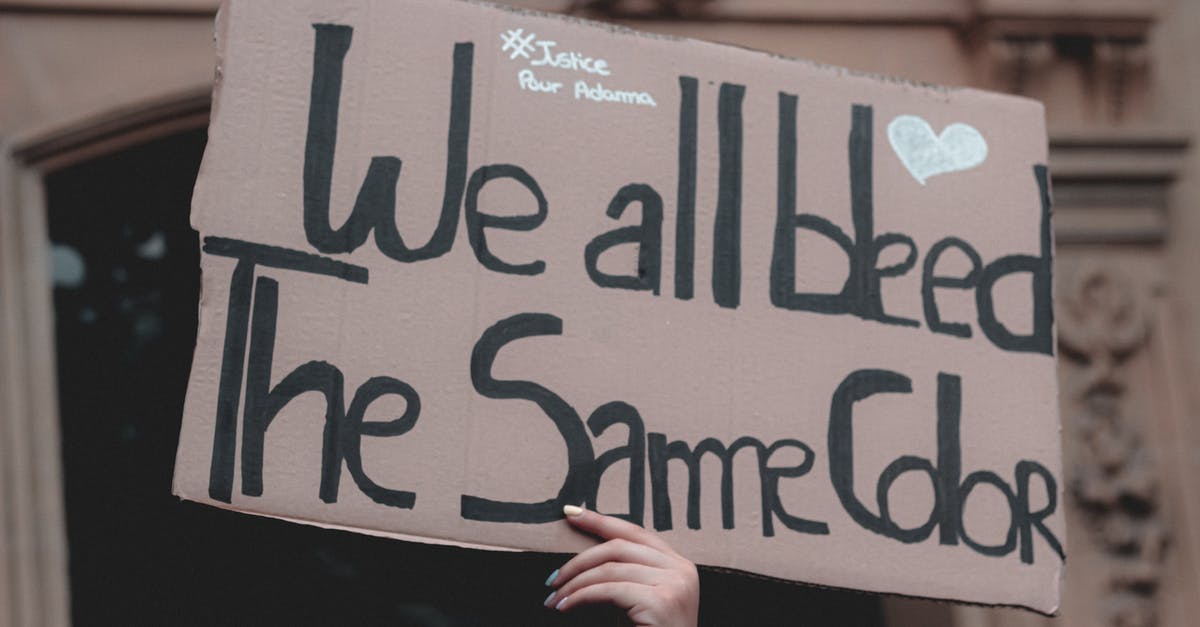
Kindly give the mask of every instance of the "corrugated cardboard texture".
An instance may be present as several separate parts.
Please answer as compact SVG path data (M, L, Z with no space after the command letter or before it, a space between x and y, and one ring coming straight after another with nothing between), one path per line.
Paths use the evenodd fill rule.
M1054 611L1058 604L1064 529L1050 293L1050 233L1043 112L1035 102L987 93L913 85L711 44L650 36L577 21L443 0L232 2L219 13L216 101L191 221L205 241L200 326L176 468L175 492L182 497L249 512L387 535L494 548L575 551L589 544L560 521L562 504L582 502L652 527L695 562L823 585Z

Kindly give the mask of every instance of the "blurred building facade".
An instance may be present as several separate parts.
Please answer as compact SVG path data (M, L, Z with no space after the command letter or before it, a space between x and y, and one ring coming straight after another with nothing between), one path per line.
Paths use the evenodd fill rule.
M1200 390L1200 208L1200 37L1199 0L522 0L520 6L621 23L642 30L713 40L878 73L934 83L977 87L1031 96L1047 103L1057 242L1056 292L1069 542L1063 609L1056 620L1021 612L892 599L882 601L883 624L994 627L1045 625L1136 627L1194 625L1200 615ZM213 67L212 28L215 0L0 0L0 513L0 626L70 624L69 552L63 503L61 438L45 181L55 173L146 142L206 127Z

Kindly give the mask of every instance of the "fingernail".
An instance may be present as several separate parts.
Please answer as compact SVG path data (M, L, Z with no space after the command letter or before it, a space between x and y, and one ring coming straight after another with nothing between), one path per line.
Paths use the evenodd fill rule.
M543 603L544 607L549 607L551 606L551 602L555 596L556 592L551 592L546 598Z
M568 600L569 596L565 597L564 597L554 606L556 610L561 610L564 603Z
M565 505L563 508L563 512L565 516L572 517L580 515L584 512L583 508L578 506L572 505Z
M559 569L555 569L548 577L543 585L547 586L552 586L554 582L557 578L559 573Z

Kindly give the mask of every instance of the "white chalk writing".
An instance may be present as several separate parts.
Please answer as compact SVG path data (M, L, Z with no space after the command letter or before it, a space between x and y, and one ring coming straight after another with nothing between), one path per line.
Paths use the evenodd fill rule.
M599 102L612 102L628 104L635 104L656 107L656 103L649 93L638 91L628 91L607 89L601 84L589 85L586 81L580 80L575 83L574 94L576 99L586 99Z
M518 74L518 82L521 89L538 92L553 93L558 93L558 90L564 85L560 82L543 81L537 78L532 70L528 69L523 69Z
M519 56L526 58L530 58L530 54L534 49L530 42L534 40L535 34L531 33L527 36L523 37L523 29L512 29L501 35L503 43L502 52L507 52L511 50L510 59L515 59Z
M553 49L557 46L557 42L540 40L535 44L542 48L544 57L532 60L530 66L549 66L605 76L609 76L611 72L605 59L595 59L578 52L572 51L555 53Z
M509 60L529 65L517 71L517 82L519 90L550 95L566 94L563 81L539 75L544 71L552 75L558 70L599 77L612 77L613 71L607 60L566 46L560 47L558 42L546 39L539 39L535 33L526 31L522 28L512 28L501 34L501 53L507 53ZM657 103L651 94L645 91L613 89L597 81L593 84L581 79L575 81L573 89L574 99L655 107Z

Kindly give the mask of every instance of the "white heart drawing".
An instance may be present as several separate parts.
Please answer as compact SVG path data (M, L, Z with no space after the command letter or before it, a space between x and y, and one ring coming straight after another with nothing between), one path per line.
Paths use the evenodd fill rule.
M981 165L988 155L988 145L983 136L972 126L960 122L947 125L940 135L936 135L930 125L921 117L910 115L899 115L888 124L888 137L895 153L906 168L921 185L925 185L927 179L935 175L969 169Z

